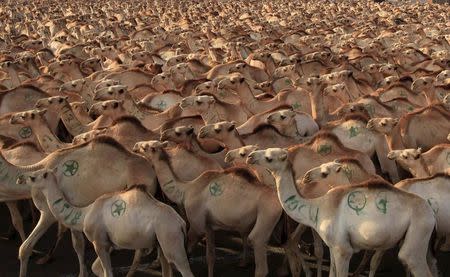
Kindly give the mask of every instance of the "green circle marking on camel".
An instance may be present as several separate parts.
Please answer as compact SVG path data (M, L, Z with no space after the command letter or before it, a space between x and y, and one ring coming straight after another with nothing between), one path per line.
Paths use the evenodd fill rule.
M79 166L78 162L74 160L67 160L63 165L63 174L68 177L74 176L78 170Z
M27 138L28 138L32 135L32 131L31 127L24 127L19 130L19 136L24 139Z
M364 208L366 204L367 200L365 194L361 191L353 191L349 193L347 201L348 202L348 206L355 211L358 216L360 213Z
M125 213L126 209L126 202L122 200L115 200L111 206L111 215L114 217L122 216Z
M214 182L209 185L209 190L212 196L219 196L223 193L223 189L221 185L217 183Z
M317 151L320 155L325 156L331 153L332 149L332 146L327 144L323 144L319 146L318 145Z

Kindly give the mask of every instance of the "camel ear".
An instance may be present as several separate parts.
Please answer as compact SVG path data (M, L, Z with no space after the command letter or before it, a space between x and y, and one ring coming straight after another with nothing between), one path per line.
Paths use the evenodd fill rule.
M168 146L169 142L168 141L164 141L163 143L162 141L162 147L164 147L164 148Z
M422 148L420 146L417 150L420 155L422 152Z
M242 76L239 80L240 83L243 83L245 80L244 76L243 78Z
M340 171L342 167L341 166L337 166L335 170L336 172L340 172Z
M287 154L285 153L283 154L279 157L280 162L281 161L285 161L287 158Z
M235 129L236 123L235 121L232 121L230 127L229 125L228 131L231 131Z
M187 135L190 135L194 133L194 129L193 126L189 126L188 128L189 128L187 132L186 131Z

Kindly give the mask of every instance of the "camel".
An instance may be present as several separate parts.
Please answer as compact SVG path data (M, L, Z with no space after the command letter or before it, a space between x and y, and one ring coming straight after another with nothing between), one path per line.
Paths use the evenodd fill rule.
M258 126L250 133L241 136L237 131L235 122L221 121L221 122L206 125L201 128L198 134L198 139L211 139L217 141L224 147L231 150L247 145L260 145L260 147L267 147L279 145L288 146L303 142L307 139L300 137L296 137L294 138L283 135L274 127L268 124L262 124Z
M231 163L235 166L242 166L246 165L245 161L249 154L254 151L259 149L259 147L255 145L247 145L227 152L224 161L229 164ZM275 181L273 177L270 172L269 172L263 168L256 165L249 166L253 171L255 175L261 183L269 186L275 188Z
M424 199L395 188L383 181L370 181L359 185L334 188L323 196L313 199L307 199L298 193L294 181L294 177L288 151L280 148L271 148L252 152L247 159L247 164L258 164L271 170L276 180L278 198L285 212L296 221L309 227L317 232L330 249L331 255L330 275L339 277L348 276L350 257L361 249L382 251L396 246L400 240L404 239L398 255L400 260L407 265L409 270L416 276L431 276L436 269L430 268L427 262L427 252L429 240L436 224L432 209ZM392 226L390 232L386 232L385 226ZM369 229L365 229L369 221L371 223ZM370 231L372 235L367 237L365 233ZM375 205L365 205L371 202ZM387 203L392 203L389 207Z
M450 129L449 112L440 105L432 105L415 111L405 115L400 118L397 124L395 119L390 118L384 119L371 119L368 123L368 128L386 135L390 150L395 150L420 147L425 151L427 151L435 145L442 143L446 143L446 138ZM390 122L389 124L381 125L382 121L386 122Z
M241 107L222 102L212 96L207 95L203 95L199 96L190 96L182 99L180 103L180 107L186 112L192 114L201 115L206 125L216 123L222 121L234 121L238 124L241 124L247 121L247 120L250 115L246 112Z
M183 219L169 206L158 201L146 191L146 186L133 186L124 191L108 194L100 197L90 204L82 207L72 205L59 186L57 174L57 170L42 169L38 171L26 174L17 180L18 185L30 186L32 190L40 191L44 196L52 215L60 222L72 230L72 236L77 238L73 245L80 251L84 249L84 239L81 232L84 232L86 236L93 244L98 257L91 268L97 276L113 276L109 254L114 247L139 250L144 248L151 249L157 245L162 263L163 276L171 276L170 263L174 264L183 277L195 276L191 272L184 246L186 233L186 225ZM124 224L132 218L140 220L134 224ZM126 225L126 231L120 228Z
M274 108L285 105L290 106L295 110L311 114L309 98L305 97L306 92L302 90L290 90L278 93L276 97L267 101L261 101L255 98L251 90L250 86L242 75L234 75L232 76L223 78L218 84L218 89L227 89L234 90L239 95L244 106L253 114L255 114L274 109Z
M265 71L257 67L252 66L246 63L238 63L229 69L229 73L239 72L240 73L248 80L252 80L258 83L264 82L269 80L268 79L269 77Z
M211 169L218 169L227 167L224 162L224 158L226 153L225 149L214 152L208 151L209 150L203 146L205 145L206 147L210 146L209 142L201 141L200 142L195 132L195 128L191 125L187 126L179 125L181 126L166 129L162 131L159 139L162 141L169 141L173 142L189 151L198 157L193 159L203 159L206 161L210 160L210 165Z
M404 169L408 171L416 178L423 178L431 176L440 173L444 172L449 169L450 161L450 144L440 144L435 146L423 154L421 148L413 149L393 150L388 153L388 158L394 160Z
M214 230L223 229L237 231L247 238L254 249L255 257L255 276L261 277L267 275L268 271L266 253L266 246L271 234L281 215L281 208L272 189L258 182L255 176L246 168L233 168L222 171L206 171L198 177L190 182L181 182L173 172L165 152L161 150L168 144L155 141L137 143L134 150L143 154L153 162L161 188L166 196L173 202L184 207L190 227L188 233L190 249L194 246L200 237L206 234L207 250L208 276L213 277L213 266L215 258L214 241ZM229 206L230 199L234 199L235 205ZM227 209L220 208L227 205ZM243 195L246 201L242 201Z
M29 166L14 166L1 157L2 161L5 166L5 171L10 177L4 185L10 195L16 195L14 200L33 197L33 201L41 214L38 223L28 237L22 244L19 250L20 268L20 276L25 277L29 258L34 246L39 239L56 220L52 214L43 195L27 187L18 187L14 179L25 173L46 168L59 168L57 175L59 187L67 197L67 201L76 206L86 206L103 194L116 191L135 184L146 184L147 192L154 194L156 190L155 176L150 163L143 158L130 152L111 138L105 137L98 137L88 142L75 146L55 151L39 162ZM106 170L111 171L106 178L97 179L99 167L90 166L90 162L104 165ZM82 251L75 247L80 263L80 268L84 264ZM75 236L74 243L78 245L79 241ZM113 168L121 168L120 172ZM84 270L79 271L82 275ZM104 157L115 157L109 159ZM74 213L72 219L76 217Z

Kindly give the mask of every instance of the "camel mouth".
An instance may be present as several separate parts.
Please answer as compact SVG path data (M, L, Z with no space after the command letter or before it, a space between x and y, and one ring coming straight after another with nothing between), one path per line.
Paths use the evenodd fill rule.
M246 160L246 163L252 165L257 163L257 160L254 155L250 154L249 155Z
M395 160L395 156L394 153L388 153L387 158L391 160Z

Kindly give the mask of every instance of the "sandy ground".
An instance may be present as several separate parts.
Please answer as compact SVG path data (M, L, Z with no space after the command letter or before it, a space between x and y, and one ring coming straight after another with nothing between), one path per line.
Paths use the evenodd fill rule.
M35 257L30 261L29 266L28 276L66 277L73 276L77 276L78 270L78 262L74 251L71 245L70 234L66 233L62 242L55 253L54 258L50 263L43 265L39 265L35 263ZM217 249L217 260L215 266L215 277L234 277L253 276L254 268L251 262L249 266L243 268L238 266L240 246L239 239L231 239L220 232L217 236L218 251ZM20 243L17 237L11 240L0 240L1 254L0 273L0 277L8 277L18 276L19 270L19 262L17 258L17 254ZM377 276L390 277L405 276L403 269L396 256L396 250L392 250L385 255ZM115 276L125 276L127 267L131 264L133 252L125 250L114 251L112 255L112 263L115 269ZM192 269L195 276L207 276L207 269L204 255L205 251L204 247L200 245L193 254L190 259ZM48 249L55 238L56 226L53 226L49 232L45 235L37 245L36 249L40 250L44 250ZM279 267L282 261L282 255L274 253L269 253L268 259L270 272L269 276L277 276L276 271ZM447 252L438 254L439 267L441 271L441 276L450 276L450 264L446 261L450 261L450 256ZM6 208L3 204L0 208L0 216L2 224L0 226L0 236L6 233L10 224L9 216ZM95 254L91 246L87 241L86 259L89 268L95 258ZM161 276L158 272L152 273L141 271L135 276ZM352 259L352 268L356 267L361 257L361 253ZM143 264L150 264L154 255L151 255L142 260ZM30 222L26 222L26 229L27 235L31 230ZM144 265L141 269L147 269ZM329 275L325 271L324 276Z

